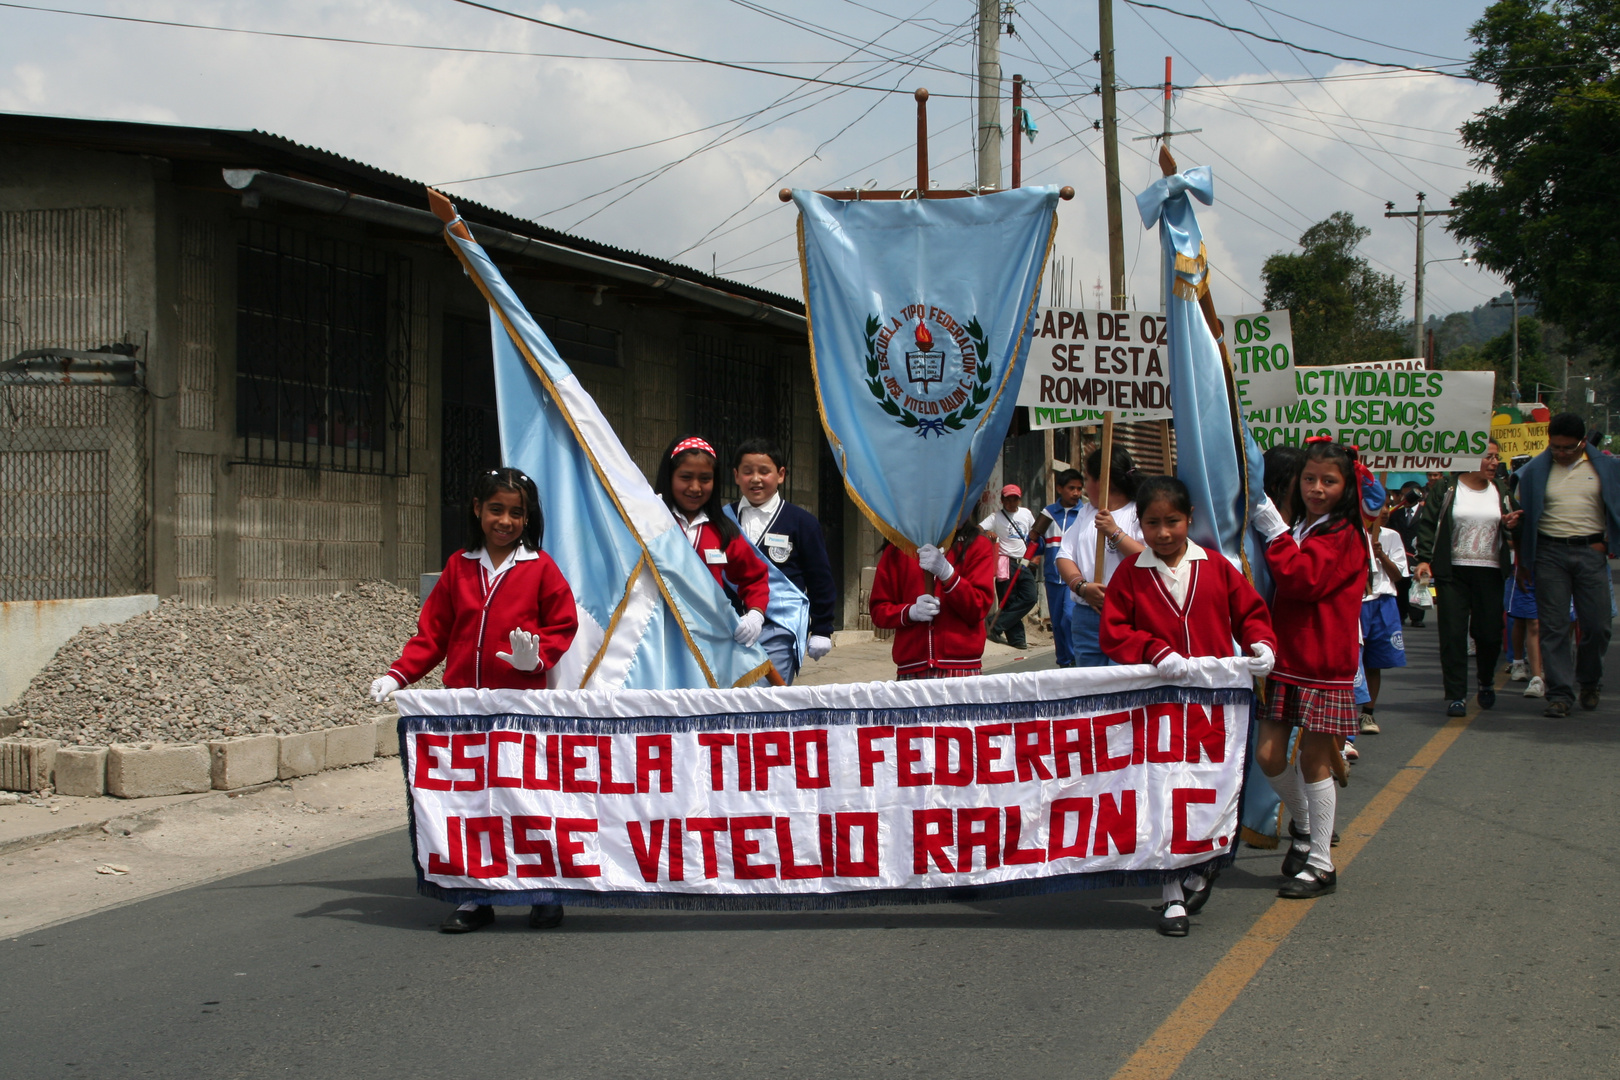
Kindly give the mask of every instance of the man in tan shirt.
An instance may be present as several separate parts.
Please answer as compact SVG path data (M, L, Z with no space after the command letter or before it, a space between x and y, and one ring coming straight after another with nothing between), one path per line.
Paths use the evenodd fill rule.
M1548 448L1516 472L1518 497L1525 513L1517 531L1519 578L1527 584L1534 575L1548 703L1545 715L1553 719L1569 716L1578 682L1580 706L1590 711L1599 705L1604 657L1612 635L1612 591L1607 561L1610 552L1620 550L1620 461L1587 448L1584 420L1574 413L1562 413L1550 419ZM1572 658L1569 612L1572 600L1580 630L1580 645Z

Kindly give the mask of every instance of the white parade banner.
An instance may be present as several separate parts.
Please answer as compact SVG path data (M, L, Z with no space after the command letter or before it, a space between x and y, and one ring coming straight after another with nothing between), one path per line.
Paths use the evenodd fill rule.
M1131 422L1172 418L1171 390L1165 363L1166 323L1163 313L1040 308L1034 325L1033 342L1016 404L1030 409L1030 426L1036 429L1101 423L1103 411L1113 410L1117 421ZM1291 405L1296 401L1290 315L1284 311L1223 317L1241 403L1244 408Z
M1196 686L1162 686L1148 665L955 679L762 689L603 692L478 690L402 691L399 728L420 890L437 898L460 901L714 908L803 908L945 901L1159 881L1188 867L1230 861L1238 833L1237 815L1252 697L1246 660L1197 659Z
M1429 370L1421 357L1334 367L1302 367L1294 369L1300 401L1293 407L1249 411L1248 424L1262 450L1278 445L1302 445L1307 437L1322 435L1361 448L1363 462L1373 471L1469 471L1477 469L1490 435L1495 372Z

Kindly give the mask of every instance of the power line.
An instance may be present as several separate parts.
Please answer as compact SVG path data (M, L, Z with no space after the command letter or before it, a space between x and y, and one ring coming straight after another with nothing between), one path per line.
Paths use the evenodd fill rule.
M1425 52L1361 37L1304 19L1284 11L1261 4L1256 3L1252 5L1297 22L1339 36L1393 50L1461 64L1470 62L1460 58Z
M1482 81L1466 74L1446 71L1432 67L1417 67L1409 65L1371 60L1298 45L1281 38L1269 37L1244 28L1232 26L1217 19L1182 11L1169 7L1140 0L1124 0L1129 6L1159 10L1170 14L1216 26L1236 34L1246 35L1266 42L1283 45L1297 50L1343 61L1366 64L1370 66L1422 72L1475 82Z

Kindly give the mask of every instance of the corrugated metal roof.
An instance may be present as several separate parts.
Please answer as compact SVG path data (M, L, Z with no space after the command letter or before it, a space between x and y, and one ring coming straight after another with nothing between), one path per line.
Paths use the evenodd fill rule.
M0 112L0 142L66 146L82 149L137 154L224 167L264 169L414 207L425 207L424 184L351 158L260 130L245 131L114 120L98 120ZM765 303L802 316L805 308L800 300L702 272L695 268L559 231L458 196L455 203L466 219L586 252L652 269ZM219 191L229 191L221 179L215 178Z

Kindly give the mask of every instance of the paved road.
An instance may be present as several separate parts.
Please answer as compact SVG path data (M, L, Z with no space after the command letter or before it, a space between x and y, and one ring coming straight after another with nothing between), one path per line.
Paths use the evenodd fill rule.
M454 938L432 932L444 908L416 897L404 834L378 838L0 942L0 1073L20 1077L516 1076L577 1077L1110 1077L1272 905L1278 855L1246 849L1185 941L1156 936L1145 890L1116 890L973 905L812 914L572 913L561 931L530 933L512 916L490 931ZM1318 902L1183 1064L1182 1077L1613 1078L1620 1070L1620 960L1615 777L1620 771L1620 727L1614 702L1569 722L1547 722L1514 691L1469 727L1404 801L1343 877L1340 894ZM1409 633L1414 668L1386 675L1382 736L1364 739L1365 755L1340 803L1342 822L1360 810L1443 725L1433 627Z

